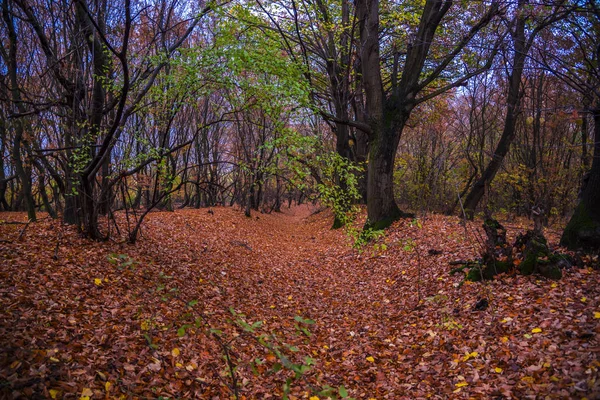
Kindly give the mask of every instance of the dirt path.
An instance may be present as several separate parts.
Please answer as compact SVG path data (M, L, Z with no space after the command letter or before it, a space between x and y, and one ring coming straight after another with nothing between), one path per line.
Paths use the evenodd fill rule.
M235 365L239 396L246 399L280 397L286 379L295 377L288 367L275 372L283 357L298 366L315 363L301 377L291 381L290 394L296 398L309 398L326 386L346 388L352 397L363 399L462 398L517 398L534 397L566 398L598 396L600 284L598 271L572 269L559 283L509 275L489 284L460 285L461 277L448 275L448 260L474 258L478 245L471 225L466 236L457 219L435 216L397 223L381 240L357 253L343 231L330 231L331 215L305 206L270 215L256 214L250 219L231 207L150 214L137 246L119 242L95 243L83 239L72 229L48 220L29 227L21 242L14 239L20 234L15 225L0 225L0 237L12 243L0 243L0 398L209 398L228 398L235 393L225 356ZM490 299L490 308L474 312L473 306L481 296ZM262 325L249 333L241 319L250 324L262 320ZM315 324L298 324L297 317L315 320ZM2 219L19 219L14 213Z

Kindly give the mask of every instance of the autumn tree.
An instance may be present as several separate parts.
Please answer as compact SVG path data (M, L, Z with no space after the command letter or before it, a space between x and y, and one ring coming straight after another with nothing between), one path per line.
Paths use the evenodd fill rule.
M567 45L566 51L569 56L563 56L556 53L545 53L540 56L544 66L580 93L582 100L580 111L582 122L582 143L585 149L582 153L582 166L587 169L589 162L587 158L587 135L588 119L591 120L593 128L592 139L593 156L590 168L583 181L579 200L574 213L564 231L561 240L561 244L571 249L582 248L589 250L598 250L600 246L600 70L599 66L600 54L600 9L595 1L589 1L583 4L572 17L556 30L556 38L558 42Z
M481 199L500 168L505 157L515 136L517 120L521 110L521 100L523 93L522 80L526 59L537 35L553 23L567 16L570 12L570 8L564 6L564 1L560 2L553 7L539 7L529 8L527 0L519 0L509 27L510 35L512 39L513 47L506 101L506 111L503 132L489 163L480 177L472 187L464 202L464 207L468 216L472 218L475 210ZM528 27L529 22L533 27Z
M393 47L388 53L391 59L382 59L382 38L380 29L381 7L379 0L359 0L356 4L360 35L360 49L361 67L366 103L365 115L368 126L369 144L367 205L368 215L368 225L378 228L387 226L394 220L404 215L395 202L393 177L396 152L402 132L415 106L460 85L489 67L495 53L494 43L496 36L489 32L491 44L482 58L468 67L455 69L454 61L467 47L473 38L490 26L502 10L499 3L470 5L467 9L455 5L450 1L427 0L422 7L415 6L420 15L418 23L412 26L411 34L403 46ZM443 24L455 27L453 45L450 46L436 36ZM388 65L389 69L381 67Z
M210 9L190 10L193 16L188 20L172 15L177 9L174 5L163 2L152 7L144 8L125 0L121 8L110 7L107 1L91 4L84 0L79 0L71 4L52 3L50 9L41 4L14 0L13 10L24 24L24 28L36 37L37 54L44 55L40 57L41 76L50 77L49 90L45 95L56 120L61 121L64 132L58 144L64 154L64 177L55 176L65 199L64 218L66 222L78 224L90 238L103 238L97 222L102 205L110 196L111 187L106 185L112 152L130 118L136 111L152 87L157 77L168 64L167 60L179 49ZM156 10L159 22L154 36L143 36L151 19L143 19ZM42 150L42 156L48 155Z

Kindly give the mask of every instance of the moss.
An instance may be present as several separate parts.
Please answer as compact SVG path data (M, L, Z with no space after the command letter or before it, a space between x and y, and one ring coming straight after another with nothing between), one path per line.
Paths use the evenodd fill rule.
M477 266L471 269L465 278L465 280L476 282L481 280L483 276L483 280L491 280L498 274L509 272L513 266L512 262L504 261L498 261L496 260L493 264L481 266Z
M562 272L560 268L557 264L553 263L549 263L547 264L542 264L538 266L538 272L540 275L550 279L557 280L561 279L562 277Z
M340 218L336 217L335 216L333 224L331 228L333 230L339 229L343 227L344 225Z
M589 250L600 249L600 224L594 220L584 204L581 202L576 208L574 213L563 233L560 244L572 250L583 247Z
M530 275L537 271L537 268L540 263L540 258L548 257L550 254L547 244L547 240L543 236L539 235L532 236L526 246L523 262L520 264L519 269L520 273L524 275Z
M380 230L386 229L394 222L400 219L405 218L415 218L415 214L411 213L406 213L398 209L391 215L378 221L372 223L368 221L364 224L363 230L367 230L370 229L375 231Z
M474 267L476 268L472 268L467 275L466 274L465 280L475 282L477 282L481 280L482 275L480 271L480 267Z
M490 218L486 218L484 222L484 225L495 229L504 229L504 228L497 220Z
M537 258L535 254L529 254L521 263L519 266L519 272L523 275L530 275L534 272L537 261Z

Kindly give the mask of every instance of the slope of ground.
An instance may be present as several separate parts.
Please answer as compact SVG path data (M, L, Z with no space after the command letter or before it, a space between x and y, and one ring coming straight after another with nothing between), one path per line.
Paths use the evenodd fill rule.
M476 225L462 227L457 218L434 216L396 222L385 237L357 252L342 231L329 231L332 219L326 212L314 214L309 206L300 206L283 213L246 218L231 207L149 214L141 240L134 246L118 241L99 243L83 239L71 228L49 219L32 225L0 224L0 398L209 398L280 398L287 379L291 398L309 398L328 385L339 393L362 399L466 398L599 398L600 273L590 269L569 269L558 282L506 275L491 283L461 285L462 277L449 275L449 261L476 257L479 246ZM474 303L485 296L490 307L475 311ZM3 213L0 220L22 220L25 215Z

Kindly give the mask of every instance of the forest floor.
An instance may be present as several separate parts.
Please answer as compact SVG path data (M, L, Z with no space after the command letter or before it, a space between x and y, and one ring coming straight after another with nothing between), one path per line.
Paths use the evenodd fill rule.
M327 398L322 389L358 399L600 398L600 271L589 268L568 268L560 281L503 274L494 282L462 284L462 274L450 275L449 261L476 258L480 247L479 221L461 227L459 218L434 215L396 222L382 238L356 251L343 231L331 231L332 216L326 211L313 214L314 208L300 206L278 213L247 218L238 209L222 208L151 213L138 243L132 246L120 239L97 243L81 238L76 230L49 219L27 226L5 222L25 220L22 213L0 213L0 398L109 399L172 399L281 398L287 379L291 399ZM528 227L515 223L508 229L511 238ZM473 307L482 298L488 298L490 307L478 311ZM548 231L550 244L557 245L557 231Z

